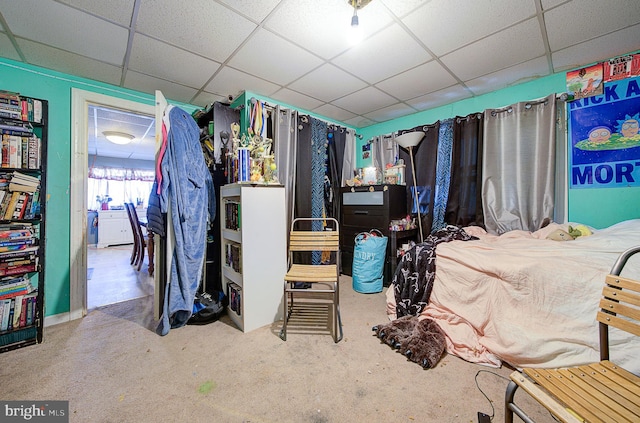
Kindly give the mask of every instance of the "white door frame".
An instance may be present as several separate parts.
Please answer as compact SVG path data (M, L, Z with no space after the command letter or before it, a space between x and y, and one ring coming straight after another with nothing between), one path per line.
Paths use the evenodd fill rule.
M70 298L69 321L84 317L87 313L87 189L88 167L88 108L90 104L101 105L149 115L155 115L155 107L152 103L146 104L105 95L93 92L72 88L71 115L72 124L71 143L70 202Z

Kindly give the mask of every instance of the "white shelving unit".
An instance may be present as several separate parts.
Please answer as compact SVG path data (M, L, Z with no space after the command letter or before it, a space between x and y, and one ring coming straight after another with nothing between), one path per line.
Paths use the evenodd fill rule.
M286 240L287 236L284 187L268 185L228 184L220 188L220 200L222 286L230 300L228 312L232 320L244 333L272 323L282 318L283 287L286 270ZM235 265L231 265L228 256L229 247L234 246ZM231 293L234 289L239 295L240 299L234 298L235 304L231 304Z

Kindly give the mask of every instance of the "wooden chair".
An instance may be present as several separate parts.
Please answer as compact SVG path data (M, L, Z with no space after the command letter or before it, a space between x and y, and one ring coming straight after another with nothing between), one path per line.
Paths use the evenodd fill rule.
M138 236L135 226L136 225L131 209L131 203L125 203L125 207L130 223L134 240L130 262L131 265L137 265L139 254L139 242L137 238Z
M505 422L513 423L513 412L528 423L533 422L514 402L514 396L518 387L522 387L525 391L546 408L561 422L640 422L640 378L609 361L609 326L640 337L640 282L619 276L629 258L640 251L640 246L627 250L621 254L607 277L597 316L600 334L600 362L587 365L561 369L537 369L525 368L510 375L511 380L507 388L505 400Z
M339 273L340 265L339 232L337 220L332 218L295 218L292 223L289 237L288 270L284 278L284 322L279 336L286 341L287 325L294 311L294 298L316 299L316 302L304 303L297 302L295 309L295 314L304 314L304 310L317 310L317 300L331 305L332 311L331 331L335 343L339 342L343 336L339 304ZM310 255L326 253L327 262L320 264L308 264ZM315 226L321 226L322 230L312 230Z
M140 271L144 260L144 255L146 244L145 238L143 233L141 224L138 218L136 209L133 203L126 203L126 207L128 208L130 215L130 219L134 236L134 247L136 251L135 254L136 258L133 264L137 266L137 270Z

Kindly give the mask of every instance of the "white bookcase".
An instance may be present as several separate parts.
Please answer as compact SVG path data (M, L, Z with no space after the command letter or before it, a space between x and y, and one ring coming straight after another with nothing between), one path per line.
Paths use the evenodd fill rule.
M229 184L220 188L221 259L222 267L222 286L229 298L228 313L233 321L244 333L282 319L283 287L286 270L286 243L287 235L284 187L268 185Z

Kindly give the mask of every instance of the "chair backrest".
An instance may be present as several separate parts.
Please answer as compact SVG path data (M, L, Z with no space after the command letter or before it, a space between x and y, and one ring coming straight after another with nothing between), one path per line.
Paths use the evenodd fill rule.
M134 237L137 237L141 243L144 243L144 235L142 231L135 207L132 203L124 203L130 213L130 217L133 231L134 231Z
M620 257L614 266L610 274L606 276L606 284L603 290L603 295L599 305L600 309L597 314L597 319L600 325L600 344L601 360L609 360L608 326L611 326L640 337L640 282L629 278L619 276L623 267L629 257L640 251L640 247L635 247L622 253Z
M289 241L289 252L328 251L339 252L339 232L337 219L329 218L296 218L292 223ZM316 230L318 231L296 229L296 224L307 221L305 222L322 221L324 230Z

